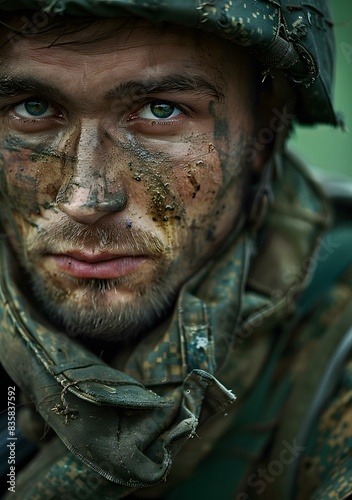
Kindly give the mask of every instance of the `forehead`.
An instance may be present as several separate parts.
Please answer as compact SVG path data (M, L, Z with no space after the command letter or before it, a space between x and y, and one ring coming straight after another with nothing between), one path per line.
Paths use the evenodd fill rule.
M88 58L101 66L114 66L122 57L127 65L129 57L139 59L150 66L166 62L170 65L179 63L196 71L215 71L220 76L226 75L231 67L237 67L237 73L244 75L245 67L249 65L248 60L232 43L223 41L217 37L197 29L186 28L163 23L155 24L137 18L117 19L92 19L88 22L80 19L68 18L68 22L62 22L58 25L54 24L43 32L32 35L14 35L15 31L2 31L0 35L1 57L2 63L9 64L14 69L19 67L19 61L24 64L28 61L41 63L44 59L46 65L66 64L70 60L80 60ZM16 29L21 28L21 18L14 18L8 22Z
M21 31L20 19L14 18L10 23L14 30L0 30L0 43L2 57L11 55L12 51L20 52L30 47L38 51L53 48L57 54L61 48L84 55L99 55L108 54L119 49L123 50L137 48L141 51L153 47L155 51L160 45L177 48L179 46L197 51L204 51L208 45L207 36L198 30L184 28L172 25L154 24L138 18L116 19L91 19L92 22L75 20L70 18L67 24L63 22L59 24L55 23L41 32L31 34Z

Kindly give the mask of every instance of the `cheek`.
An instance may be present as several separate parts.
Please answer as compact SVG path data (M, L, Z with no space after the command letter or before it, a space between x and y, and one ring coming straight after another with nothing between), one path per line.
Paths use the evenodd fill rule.
M208 141L199 141L191 145L186 141L169 148L167 153L156 153L145 152L142 162L135 157L129 164L130 173L135 185L136 193L141 187L149 200L149 211L153 220L159 222L184 219L190 215L194 216L197 212L202 213L212 204L223 182L223 174L220 160L213 144ZM133 188L130 192L133 196Z
M22 150L16 151L3 150L1 154L1 198L5 201L5 205L11 210L15 210L22 213L27 217L31 217L40 214L40 207L51 201L56 189L57 181L54 180L56 170L49 160L39 161L36 155L30 150Z
M208 142L201 142L191 148L188 143L182 143L173 151L169 150L167 154L145 152L142 160L135 157L129 162L130 182L134 183L129 188L132 210L138 203L139 209L143 203L143 210L150 221L158 227L160 232L166 237L171 253L175 254L188 252L189 260L193 260L193 254L198 244L205 248L197 249L196 261L206 250L203 243L209 239L212 214L217 211L216 207L219 202L219 195L223 182L223 175L220 161L215 148L211 147L210 152Z
M174 188L174 176L173 172L174 166L168 157L157 161L141 162L135 159L129 162L128 166L130 174L128 193L130 200L130 208L132 211L137 207L141 208L143 206L147 216L163 230L165 230L170 222L181 220L184 214L184 208Z
M175 234L178 234L178 241L180 245L188 248L190 253L189 258L191 262L212 253L220 242L225 238L234 225L239 213L241 205L241 189L242 183L240 175L228 175L229 165L226 171L217 151L214 149L191 162L174 167L172 171L172 194L177 201L176 205L182 215L178 221L178 225L174 229L173 237L175 242Z
M175 168L174 185L185 213L184 220L192 241L192 252L199 254L212 252L217 246L232 230L241 212L243 200L244 175L245 163L241 158L242 144L242 135L239 130L231 147L225 139L218 140L214 138L213 143L209 143L201 148L205 153L199 155L192 161L187 163L180 168Z
M1 174L1 194L8 207L12 209L23 210L27 212L38 212L38 207L36 199L36 178L35 173L30 156L30 152L2 151Z
M227 196L228 191L236 192L238 186L241 182L239 173L244 169L241 158L242 144L242 132L238 130L230 135L228 126L224 123L222 128L227 131L218 138L216 134L191 146L187 154L177 160L173 169L173 187L185 209L187 215L190 220L199 217L208 217L212 214L220 215L222 202ZM230 145L228 137L233 137ZM234 198L234 204L238 202Z
M0 153L0 200L1 222L14 248L20 253L20 242L27 239L30 234L36 237L36 228L40 227L40 221L41 215L47 203L51 203L52 197L50 191L53 191L53 184L50 180L50 178L56 170L53 165L49 165L49 161L45 159L44 162L38 161L38 155L30 149L22 148L18 151L3 148Z
M174 183L176 190L185 207L186 213L194 217L206 213L213 206L217 199L223 183L223 173L217 155L212 153L211 155L204 155L204 157L188 163L177 168L175 172Z

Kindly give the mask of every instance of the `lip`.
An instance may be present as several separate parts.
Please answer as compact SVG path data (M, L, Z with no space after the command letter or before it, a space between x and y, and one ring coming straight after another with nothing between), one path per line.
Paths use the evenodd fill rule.
M135 271L147 260L147 256L121 255L116 255L107 253L93 254L77 252L64 254L55 254L49 256L54 262L57 267L63 272L77 278L115 279L126 275Z

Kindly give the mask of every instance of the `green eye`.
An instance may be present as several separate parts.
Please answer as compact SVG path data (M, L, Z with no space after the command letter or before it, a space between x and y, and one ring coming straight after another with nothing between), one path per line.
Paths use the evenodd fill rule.
M167 103L155 103L150 105L150 109L153 114L157 118L165 119L170 117L174 112L175 110L175 106L171 104Z
M47 111L49 107L49 104L45 101L33 100L29 100L24 103L24 105L25 109L29 115L36 116L36 117L44 115Z
M44 99L34 98L30 98L15 106L14 110L16 114L24 118L30 119L31 118L39 118L50 117L55 115L56 111L50 103Z
M164 120L169 118L173 118L183 113L175 104L165 101L156 101L148 104L143 108L139 114L140 117L145 119L152 120Z

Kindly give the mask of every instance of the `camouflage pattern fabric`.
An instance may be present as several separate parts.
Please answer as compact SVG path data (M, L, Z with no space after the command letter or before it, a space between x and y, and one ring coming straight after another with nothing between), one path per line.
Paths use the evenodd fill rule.
M264 456L254 464L238 494L240 500L259 499L282 500L321 500L350 498L352 490L350 462L352 437L350 421L351 415L351 389L349 381L352 352L352 266L342 272L339 279L322 292L314 307L298 322L290 326L290 337L271 384L271 390L274 394L284 375L290 381L291 389L284 404L273 422L275 430L271 437L271 442ZM324 370L320 369L319 364L325 357ZM301 426L297 420L300 413L303 417ZM341 345L343 351L336 357Z
M54 330L32 308L12 281L10 258L2 248L1 304L1 327L0 358L12 378L36 404L41 415L55 431L65 446L49 441L18 482L18 491L21 499L62 498L62 492L74 496L83 478L93 478L97 485L86 498L122 498L134 490L140 496L151 494L163 498L165 488L169 489L193 471L209 452L220 437L232 426L246 398L256 386L271 355L276 331L294 307L295 298L309 277L306 259L312 256L329 221L330 215L329 205L320 190L291 155L286 155L284 168L273 183L275 199L260 234L255 237L241 223L220 254L182 288L170 327L150 334L138 344L121 372L106 364L72 338ZM279 412L282 397L272 406L268 416ZM269 365L275 369L283 344ZM201 446L197 438L187 440L197 433L201 438ZM238 396L238 404L233 405L234 397L232 391ZM261 413L256 409L255 416L260 419ZM247 288L242 296L244 282ZM168 481L162 482L169 473Z
M311 427L303 459L299 466L298 498L310 498L314 500L346 499L352 497L352 351L350 342L350 348L345 350L345 361L338 366L338 377L333 387L326 388L329 397L319 416ZM348 268L343 273L339 281L320 301L311 317L310 322L306 321L301 327L300 335L302 344L306 342L307 336L317 338L329 328L335 328L340 318L347 314L352 315L352 267ZM350 338L352 333L350 321Z
M58 15L65 13L82 16L89 15L101 17L137 16L156 22L166 22L208 31L239 45L259 59L265 70L278 69L285 73L299 96L298 120L304 123L324 122L342 126L342 118L334 112L332 101L334 46L333 24L327 0L307 0L303 2L296 0L164 0L160 1L128 0L3 0L0 4L0 10L9 11L25 8L35 10L21 29L23 34L37 33L35 18L40 18L40 25L46 18L37 14L42 11L49 21L54 13Z
M221 484L221 500L311 500L346 499L352 497L351 451L352 441L351 412L352 306L351 223L338 222L321 240L321 246L311 262L321 262L318 271L297 304L295 314L289 319L271 330L271 352L247 396L238 392L238 401L230 417L233 421L225 435L215 444L211 454L207 456L186 482L174 488L168 499L192 498L206 500L217 497ZM258 360L252 358L252 365L248 363L242 377L251 375L254 363ZM340 269L338 274L329 277L331 267ZM240 344L239 349L242 360L245 353ZM260 338L254 332L256 344ZM251 342L252 337L248 337L245 342ZM243 475L237 474L240 468ZM261 352L258 344L257 354Z

